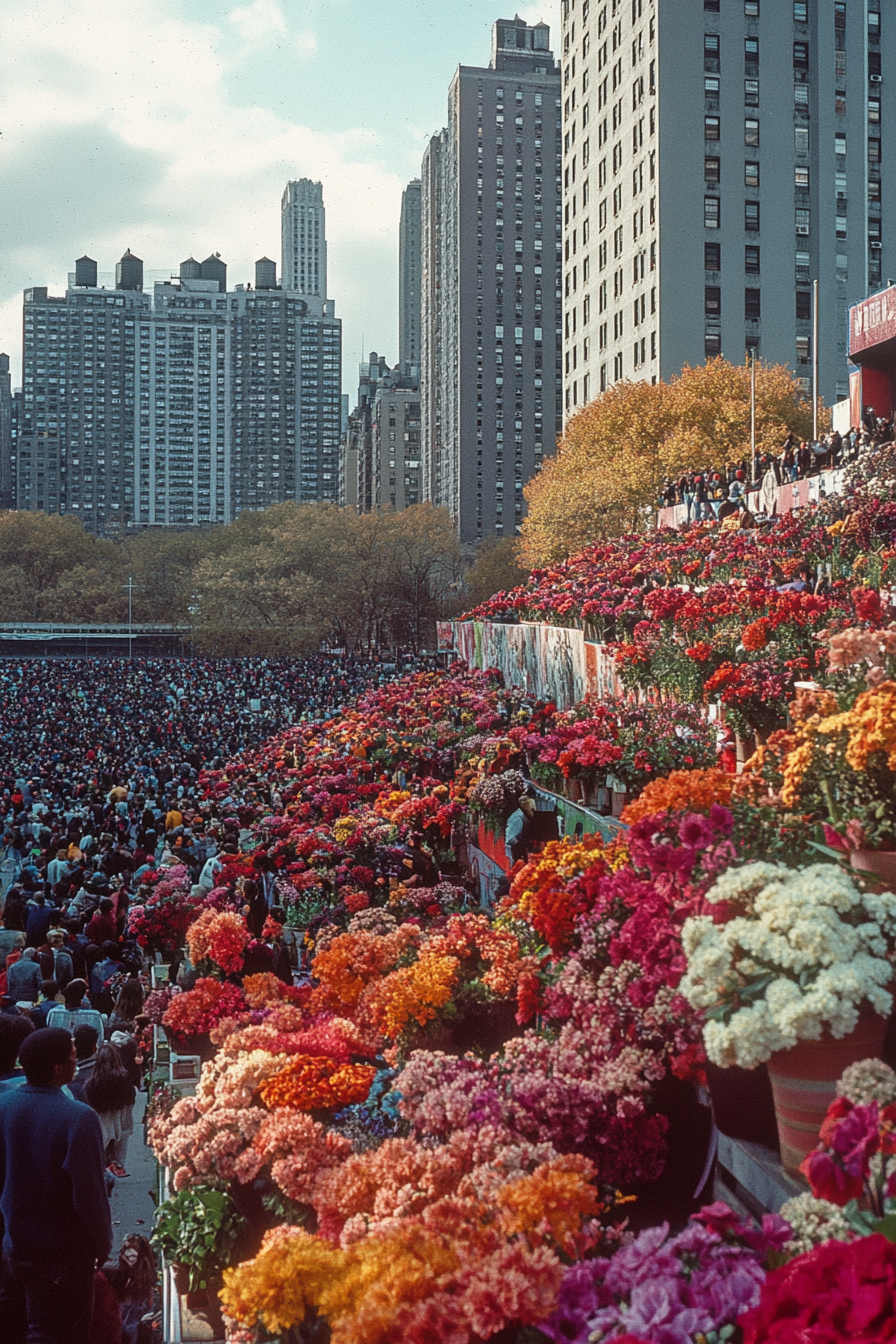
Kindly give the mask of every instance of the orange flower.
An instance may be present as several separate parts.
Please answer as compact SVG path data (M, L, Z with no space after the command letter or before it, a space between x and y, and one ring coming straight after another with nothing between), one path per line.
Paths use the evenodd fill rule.
M258 1091L265 1106L271 1110L283 1107L300 1110L333 1109L366 1101L377 1070L371 1065L337 1064L332 1058L305 1055L297 1057L283 1070L266 1081Z
M713 804L729 805L734 785L733 777L720 769L713 768L705 770L674 771L667 777L649 782L637 799L627 805L622 814L622 822L631 826L645 817L662 812L692 811L707 812Z

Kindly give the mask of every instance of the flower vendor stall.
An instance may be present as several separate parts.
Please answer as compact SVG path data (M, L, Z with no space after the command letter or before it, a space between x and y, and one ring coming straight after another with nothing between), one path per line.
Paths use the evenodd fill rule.
M866 579L888 574L888 516L845 545L834 521L789 517L763 538L695 531L604 543L489 606L491 613L579 621L614 646L623 698L587 694L576 681L575 640L553 642L563 695L549 699L540 683L458 666L381 686L326 723L301 723L199 781L222 816L242 807L260 777L276 802L255 808L212 893L195 896L176 869L144 890L131 915L136 936L161 957L185 946L195 980L184 991L156 990L146 1010L177 1046L205 1057L192 1095L161 1094L148 1133L170 1188L156 1240L167 1256L213 1287L229 1340L348 1344L536 1344L547 1340L693 1344L795 1339L786 1322L799 1320L801 1341L896 1339L896 1176L891 1172L896 1080L884 1061L896 957L896 898L882 857L896 850L894 638L887 598ZM498 855L508 817L524 795L541 797L555 825L513 865L495 909L481 902L471 863L483 834ZM273 874L271 917L261 938L251 936L240 898L241 881L262 869ZM758 746L741 774L731 772L706 712L709 701ZM733 1133L723 1099L740 1085L758 1106L749 1136ZM818 594L792 585L807 557L831 568L831 586ZM293 984L273 974L273 950L285 938L296 951ZM730 1205L714 1201L714 1153L721 1152ZM204 1240L195 1229L211 1191L214 1217Z

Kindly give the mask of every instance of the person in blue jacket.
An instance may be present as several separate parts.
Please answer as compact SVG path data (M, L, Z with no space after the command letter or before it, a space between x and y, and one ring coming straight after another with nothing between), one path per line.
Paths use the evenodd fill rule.
M76 1052L70 1033L58 1027L35 1030L20 1044L19 1061L28 1081L11 1091L0 1093L0 1219L2 1223L3 1268L0 1283L0 1339L5 1344L89 1344L95 1268L108 1257L112 1243L111 1215L105 1180L102 1132L97 1114L62 1091L75 1078Z

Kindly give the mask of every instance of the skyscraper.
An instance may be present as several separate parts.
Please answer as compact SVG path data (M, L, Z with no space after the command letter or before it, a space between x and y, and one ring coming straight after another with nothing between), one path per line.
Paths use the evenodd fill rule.
M523 520L523 486L553 450L560 413L560 255L561 199L560 76L549 47L549 27L516 19L495 23L490 67L459 67L450 87L448 128L430 142L422 167L422 322L421 343L422 457L426 497L449 508L465 541L491 534L513 535Z
M80 258L75 273L81 282L56 299L44 287L25 291L23 428L17 445L16 484L18 508L74 514L93 532L116 534L132 526L228 523L246 509L260 509L282 501L336 500L341 388L341 324L330 302L277 289L274 264L264 257L255 268L263 287L226 290L226 267L216 253L201 264L191 258L181 264L179 278L142 293L142 279L128 253L120 264L125 290L96 289L96 264Z
M829 402L847 395L846 311L896 270L896 241L883 227L896 216L896 180L881 172L881 143L896 131L896 100L884 77L893 34L882 36L881 0L704 0L702 5L653 0L563 0L564 372L567 415L621 378L666 378L719 353L738 363L751 350L766 361L790 365L809 388L812 358L812 280L819 278L819 392Z
M421 181L415 178L405 189L402 196L399 238L399 361L403 369L420 369L421 271Z
M13 421L13 406L9 355L0 352L0 510L13 507L15 498L13 471L13 449L12 445Z
M282 248L281 271L283 288L287 291L324 300L327 296L327 252L322 184L303 179L288 182L283 195L281 207L281 230Z

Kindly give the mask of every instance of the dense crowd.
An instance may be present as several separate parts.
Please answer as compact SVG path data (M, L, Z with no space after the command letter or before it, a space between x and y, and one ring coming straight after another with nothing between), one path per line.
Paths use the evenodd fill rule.
M816 442L800 441L792 433L788 434L777 454L762 452L753 460L747 456L719 471L708 468L682 473L677 479L665 478L660 499L661 508L684 504L688 511L688 521L725 517L734 508L744 507L746 492L760 488L768 479L774 487L810 478L823 471L854 464L864 448L893 441L894 424L873 415L869 409L861 426L854 427L844 436L837 430L823 436Z
M118 1260L94 1275L92 1265L106 1261L113 1243L107 1191L124 1177L147 1023L142 1011L149 988L144 955L126 931L130 892L154 869L185 865L198 889L211 890L222 854L236 853L243 830L261 805L276 803L261 781L248 780L235 797L206 799L199 775L301 718L324 720L360 691L389 679L391 664L320 656L303 660L0 661L0 810L6 892L0 934L0 1215L4 1232L4 1266L0 1290L0 1338L5 1342L90 1340L92 1344L135 1344L150 1337L157 1305L152 1250L144 1237L127 1237ZM272 896L270 876L259 870L257 883L245 884L246 912L263 926Z

